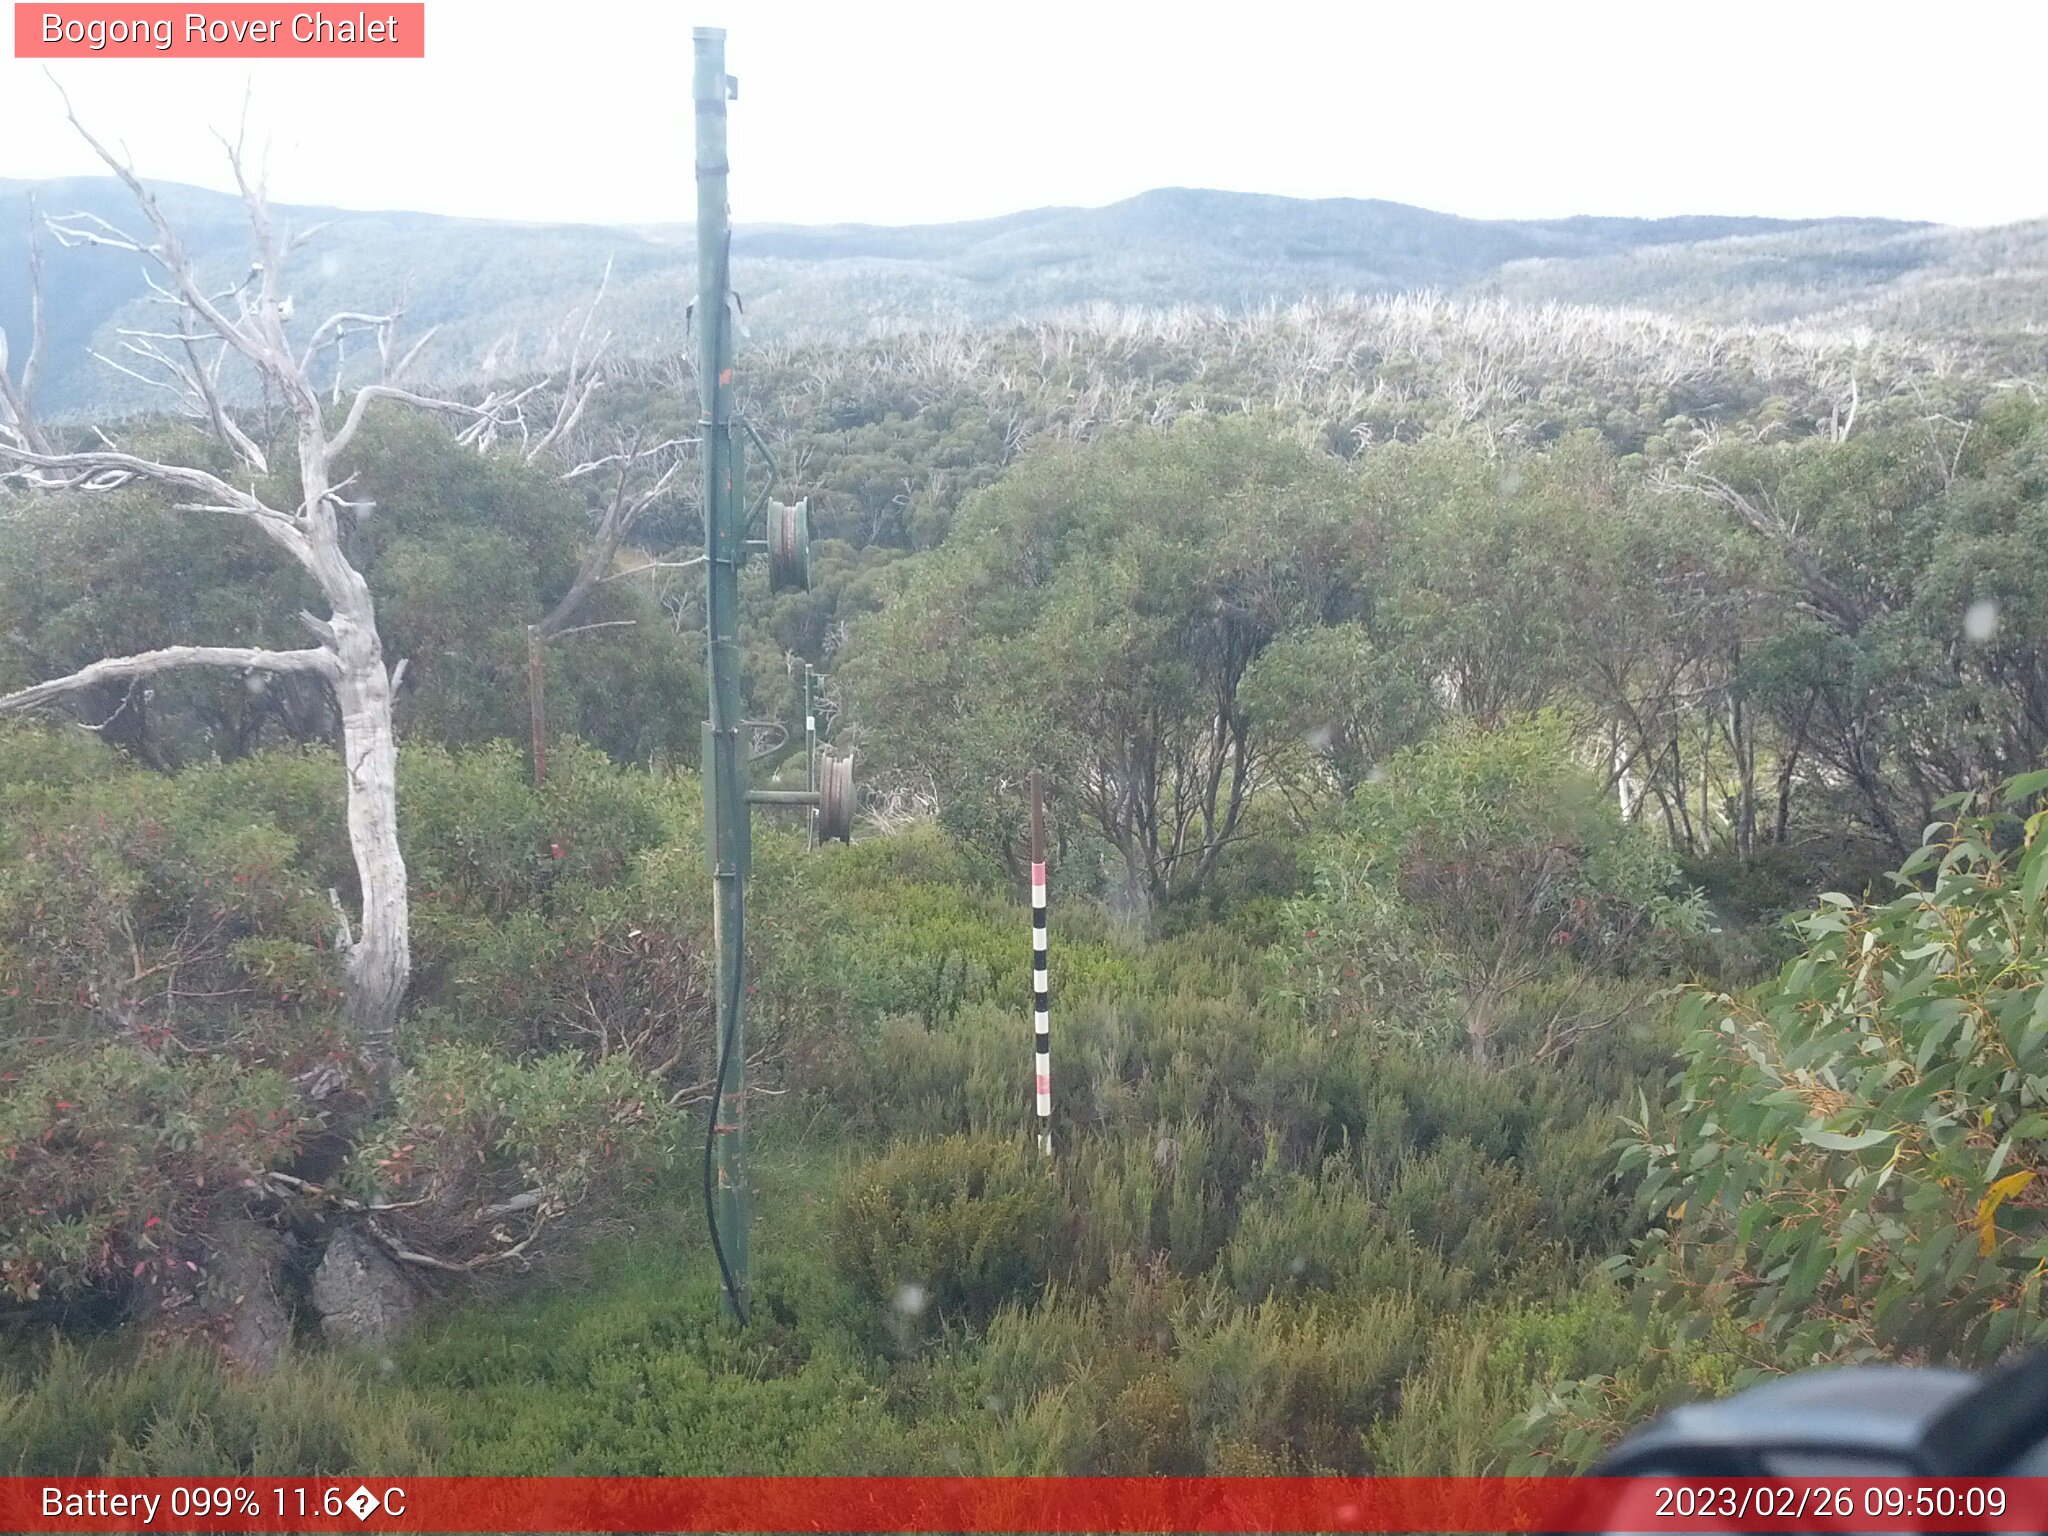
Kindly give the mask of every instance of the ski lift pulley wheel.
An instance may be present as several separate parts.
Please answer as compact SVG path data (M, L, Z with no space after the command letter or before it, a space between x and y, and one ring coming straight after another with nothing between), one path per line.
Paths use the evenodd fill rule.
M828 753L820 762L819 800L817 815L817 831L820 838L850 843L857 798L853 777L851 757Z
M772 501L767 508L766 538L771 592L808 591L810 582L810 548L807 498L790 505Z

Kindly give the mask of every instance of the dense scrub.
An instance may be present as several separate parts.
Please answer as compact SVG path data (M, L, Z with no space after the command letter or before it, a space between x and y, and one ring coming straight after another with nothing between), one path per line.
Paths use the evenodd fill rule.
M392 1094L370 1092L338 1027L335 906L352 895L327 701L232 679L82 699L76 722L0 730L0 1471L1456 1471L1579 1465L1655 1403L1790 1365L1875 1354L1980 1362L2040 1332L2041 782L1960 812L2048 748L2041 581L2048 413L1892 344L1801 350L1786 339L1393 303L765 352L777 447L820 494L815 590L747 593L751 711L789 719L792 657L835 664L823 716L881 794L854 846L815 852L763 813L752 884L750 1025L760 1179L756 1312L744 1331L721 1325L694 1185L711 1069L693 596L615 582L551 670L549 773L537 787L527 754L523 630L567 584L590 510L532 471L376 423L363 474L379 510L353 532L408 676L399 790L416 962ZM261 553L129 495L10 502L0 520L0 689L116 649L291 633L298 596L252 574ZM1056 1157L1032 1145L1019 779L1036 762L1053 781ZM432 1299L409 1336L354 1354L319 1341L302 1271L340 1230L368 1234ZM297 1342L268 1377L223 1367L227 1232L276 1242ZM662 425L674 406L652 371L606 398L607 426ZM642 527L653 548L692 537L687 503Z
M495 1234L467 1214L529 1186L547 1190L549 1276L606 1274L595 1292L544 1285L502 1318L470 1309L454 1284L442 1316L375 1369L314 1350L257 1386L178 1346L130 1357L140 1334L84 1326L86 1302L115 1318L188 1259L206 1268L208 1219L224 1205L290 1226L348 1219L265 1181L317 1155L319 1122L290 1086L330 1034L318 885L340 866L320 803L336 793L325 759L288 753L157 777L73 737L10 729L8 967L7 1184L0 1219L16 1299L13 1385L0 1413L20 1467L274 1468L286 1461L453 1469L711 1470L734 1463L679 1427L713 1412L765 1468L957 1465L992 1470L1351 1468L1435 1462L1401 1384L1436 1381L1435 1331L1545 1328L1593 1265L1637 1230L1610 1155L1612 1117L1654 1073L1669 1036L1637 1005L1557 1062L1460 1066L1332 1013L1308 1020L1263 999L1278 953L1259 925L1203 924L1151 941L1072 901L1056 924L1061 1152L1049 1167L1026 1139L1020 909L1003 874L934 828L861 842L796 870L796 852L765 833L760 854L762 1080L770 1090L761 1295L749 1337L720 1333L681 1147L703 1070L694 788L570 753L537 793L509 751L413 749L403 790L421 900L421 966L396 1102L336 1179L410 1246L467 1260L535 1234L530 1211ZM1528 1367L1486 1379L1502 1420L1525 1405ZM450 1404L497 1390L526 1404L505 1423ZM94 979L126 964L125 1015L95 1005ZM234 798L238 844L208 853L222 796ZM59 1343L46 1323L68 1315L87 1341ZM81 827L95 829L90 855L63 853ZM291 1114L251 1116L263 1092Z

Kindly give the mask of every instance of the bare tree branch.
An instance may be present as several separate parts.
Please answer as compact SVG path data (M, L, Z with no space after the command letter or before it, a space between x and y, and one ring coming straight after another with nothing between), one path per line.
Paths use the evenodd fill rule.
M344 1020L378 1084L387 1083L395 1061L394 1031L410 975L409 895L396 818L397 740L391 707L397 674L385 664L370 587L346 554L337 520L349 478L336 478L335 463L371 400L384 396L473 418L457 440L487 442L522 396L494 396L480 408L434 400L383 383L357 398L342 436L331 437L308 369L321 347L364 320L379 333L380 353L389 359L393 316L345 315L318 328L303 355L286 338L293 305L283 286L283 255L304 240L278 241L262 186L247 174L240 138L225 147L248 214L256 257L246 278L227 289L209 293L154 195L132 168L85 129L66 98L65 113L74 128L134 197L154 235L146 244L93 214L76 215L46 224L60 241L138 252L155 268L145 274L154 296L177 314L175 323L160 330L132 330L126 338L128 354L141 360L257 474L267 472L257 438L237 425L219 393L220 370L230 352L256 369L267 403L279 400L294 418L299 505L289 513L205 470L125 453L101 432L102 449L59 454L0 432L0 476L36 489L105 490L143 481L187 493L177 508L233 515L251 520L313 578L331 612L309 620L320 646L301 651L185 646L103 661L1 698L0 709L26 708L98 683L194 665L311 674L328 683L339 718L346 769L346 815L361 901L360 926L345 957ZM212 344L221 350L209 361L199 349Z
M668 493L687 464L679 451L685 440L671 438L644 450L640 445L642 434L637 432L618 451L574 468L562 478L571 480L608 467L616 472L612 497L568 591L532 631L541 643L570 632L568 626L593 589L616 574L613 570L619 548L641 516ZM638 476L651 467L655 472L651 482L636 485ZM653 569L658 561L636 569Z
M684 466L681 439L669 439L643 450L644 433L637 431L615 452L574 466L562 478L571 482L607 469L615 472L612 494L570 586L551 611L528 628L528 691L534 774L537 785L546 777L545 648L552 640L596 629L632 624L630 619L575 625L573 621L593 591L613 576L619 549L641 515L668 493ZM655 472L651 483L639 484L640 471L651 466ZM574 421L558 411L557 428ZM653 569L663 562L651 562L636 569Z
M687 437L670 438L644 448L639 447L637 437L618 451L577 464L559 477L564 481L571 482L608 468L633 469L643 462L656 461L662 456L696 444L699 439Z
M326 445L329 459L338 459L355 437L371 402L382 399L395 400L421 409L468 418L471 424L457 439L466 443L477 442L476 429L485 425L495 430L521 424L515 408L532 390L508 396L492 393L477 405L423 395L391 384L378 383L363 386L356 393L348 416Z
M615 627L634 627L638 622L633 619L599 621L558 631L549 638L558 639L577 634Z
M609 332L599 339L587 358L583 350L589 343L590 329L608 289L613 263L608 258L597 292L584 313L571 354L554 421L542 435L527 448L525 456L530 463L562 442L580 421L592 396L608 381L602 362L610 340Z
M398 317L394 314L373 314L365 312L346 311L331 315L315 328L301 353L298 365L301 371L309 374L322 348L352 330L357 333L376 333L395 322Z
M651 560L639 565L612 571L598 578L601 584L650 572L659 571L692 569L707 563L707 557L701 555L678 561Z
M304 387L294 368L274 351L260 329L233 321L200 286L179 236L156 199L125 159L115 155L85 127L60 85L66 118L97 156L131 193L156 235L155 244L145 245L94 215L76 214L50 224L57 236L134 251L155 261L170 279L178 298L233 348L289 392L294 385ZM252 192L243 174L238 151L230 151L231 163L246 200L253 200L252 217L259 235L260 266L267 283L275 281L267 269L274 266L267 240L267 217L260 212L261 194Z
M142 481L194 492L209 499L203 503L182 503L181 508L210 511L248 518L305 564L311 554L304 518L270 507L251 491L241 490L205 470L146 459L115 449L52 454L30 452L0 441L0 480L15 479L34 489L106 491Z
M144 677L187 667L214 667L275 673L311 673L332 681L339 671L334 653L325 649L283 651L238 647L177 646L124 657L102 659L65 676L47 680L0 697L0 712L25 710L101 683Z
M18 387L10 376L7 336L0 328L0 439L11 439L30 451L49 453L50 444L37 425L33 407L34 395L39 378L45 339L45 316L42 250L37 234L35 197L31 194L28 202L29 220L30 333L29 350L22 365Z

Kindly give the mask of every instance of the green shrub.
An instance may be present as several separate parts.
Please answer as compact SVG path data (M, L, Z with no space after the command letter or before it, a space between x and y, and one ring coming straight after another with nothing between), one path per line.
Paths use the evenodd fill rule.
M1513 1166L1488 1160L1471 1142L1456 1137L1407 1162L1388 1199L1388 1218L1394 1228L1410 1233L1421 1247L1437 1253L1450 1267L1471 1274L1481 1290L1494 1286L1517 1266L1538 1257L1546 1246L1537 1222L1538 1196Z
M1477 1064L1554 1056L1603 1015L1576 1006L1587 975L1636 971L1671 954L1674 937L1703 926L1702 907L1680 884L1677 866L1644 829L1624 823L1616 807L1573 762L1571 734L1561 717L1542 716L1490 732L1462 724L1394 757L1382 776L1360 785L1337 836L1328 839L1314 860L1314 892L1288 908L1296 942L1278 956L1277 986L1314 1020L1437 1048L1456 1037ZM1538 1001L1531 984L1553 984L1539 1018L1515 1020Z
M1370 1455L1381 1474L1408 1476L1467 1476L1539 1471L1580 1472L1617 1438L1675 1400L1725 1395L1743 1376L1728 1333L1706 1328L1674 1329L1671 1316L1651 1314L1645 1302L1597 1271L1550 1295L1473 1307L1442 1318L1429 1332L1396 1410L1377 1421L1367 1436Z
M1668 1138L1644 1119L1632 1154L1647 1208L1661 1219L1638 1259L1647 1283L1677 1298L1712 1280L1730 1291L1736 1316L1789 1360L1864 1358L1909 1350L1976 1364L2047 1336L2048 1191L2037 1181L2048 1138L2038 1085L2048 1073L2048 834L2048 810L2017 816L2048 784L2046 770L2012 782L1995 808L1991 796L1960 798L1898 874L1904 893L1882 904L1833 895L1796 924L1806 952L1748 998L1701 991L1689 997L1678 1127Z
M1144 1264L1161 1257L1182 1274L1199 1274L1208 1268L1229 1235L1227 1193L1232 1178L1221 1167L1225 1151L1201 1123L1193 1119L1150 1127L1119 1127L1120 1134L1091 1137L1071 1145L1060 1163L1060 1176L1077 1211L1083 1213L1075 1246L1075 1273L1089 1285L1103 1284L1120 1260Z
M1362 1434L1378 1415L1391 1407L1422 1342L1413 1303L1398 1296L1342 1305L1273 1302L1229 1315L1212 1327L1184 1335L1175 1371L1187 1396L1193 1430L1207 1452L1228 1445L1255 1447L1293 1472L1358 1475L1372 1470L1364 1454Z
M324 931L332 915L298 860L298 838L256 802L229 818L217 813L227 774L215 767L166 778L50 742L47 732L10 729L0 734L0 754L53 777L33 790L12 785L0 799L0 1169L0 1292L19 1299L158 1286L204 1262L203 1235L215 1217L246 1201L244 1182L291 1161L319 1120L291 1079L347 1057L336 1016L340 977ZM301 763L289 758L272 774L266 762L240 766L242 787L296 780Z
M989 1470L1073 1474L1202 1471L1245 1474L1369 1470L1361 1449L1366 1428L1398 1400L1401 1381L1419 1360L1423 1317L1405 1296L1360 1297L1340 1304L1274 1302L1244 1308L1212 1284L1174 1275L1167 1267L1117 1263L1106 1285L1091 1293L1055 1289L1034 1307L1006 1306L991 1322L984 1343L956 1365L963 1393L976 1393L994 1422L976 1438Z
M1070 1215L1042 1157L1019 1140L954 1137L935 1142L896 1144L880 1157L849 1172L833 1220L833 1252L842 1271L877 1308L892 1308L922 1323L983 1322L1002 1302L1041 1290L1064 1257L1070 1238Z
M1521 1166L1524 1178L1536 1196L1535 1229L1580 1257L1598 1259L1614 1254L1639 1227L1625 1183L1613 1164L1619 1117L1593 1112L1577 1123L1547 1126L1532 1138L1529 1152Z
M1530 1380L1530 1407L1501 1427L1495 1443L1507 1456L1505 1471L1582 1473L1623 1435L1675 1404L1727 1396L1784 1367L1768 1343L1740 1325L1710 1296L1684 1311L1650 1307L1648 1296L1620 1297L1611 1287L1595 1284L1571 1304L1521 1314L1493 1346L1488 1359L1492 1372Z
M109 1044L93 1054L55 1057L24 1071L0 1099L0 1295L31 1302L46 1290L65 1295L95 1285L156 1287L181 1280L205 1254L199 1241L217 1213L244 1203L243 1186L266 1169L280 1165L317 1124L311 1111L281 1074L214 1059L163 1061L125 1044Z
M1130 1380L1109 1401L1093 1461L1103 1475L1190 1475L1200 1468L1188 1407L1171 1378L1162 1371L1151 1371Z
M1311 1291L1349 1292L1385 1232L1385 1221L1372 1208L1348 1158L1328 1158L1319 1178L1289 1174L1278 1181L1278 1188L1242 1203L1234 1233L1222 1257L1222 1267L1238 1297L1249 1303Z
M409 870L424 906L497 918L534 905L556 885L608 885L622 878L637 855L659 842L665 830L661 794L649 776L619 771L596 752L573 741L558 742L551 751L548 779L536 789L523 754L510 743L501 741L458 753L426 743L408 747L401 760L400 813Z
M446 1261L478 1266L529 1262L544 1234L557 1243L566 1232L598 1225L636 1193L649 1190L679 1126L662 1090L623 1054L589 1065L567 1054L512 1061L472 1047L436 1046L394 1082L392 1113L355 1148L343 1181L357 1199L392 1205L383 1218L410 1246Z

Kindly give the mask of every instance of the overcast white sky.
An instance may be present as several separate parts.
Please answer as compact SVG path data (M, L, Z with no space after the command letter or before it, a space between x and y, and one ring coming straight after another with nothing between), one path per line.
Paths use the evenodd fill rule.
M1475 4L1449 0L1268 0L1229 8L1193 0L949 0L429 0L425 61L64 61L53 67L91 125L130 146L145 176L222 186L216 127L231 128L246 80L253 80L256 122L270 133L270 189L279 200L497 217L622 222L686 220L691 216L690 27L722 24L742 94L732 108L733 207L740 221L910 223L979 217L1050 204L1100 205L1157 185L1186 185L1307 196L1382 197L1473 216L1864 213L1977 225L2048 215L2041 81L2048 54L2048 5L2038 0L1894 0ZM41 62L0 58L0 176L47 177L95 169L65 128Z

